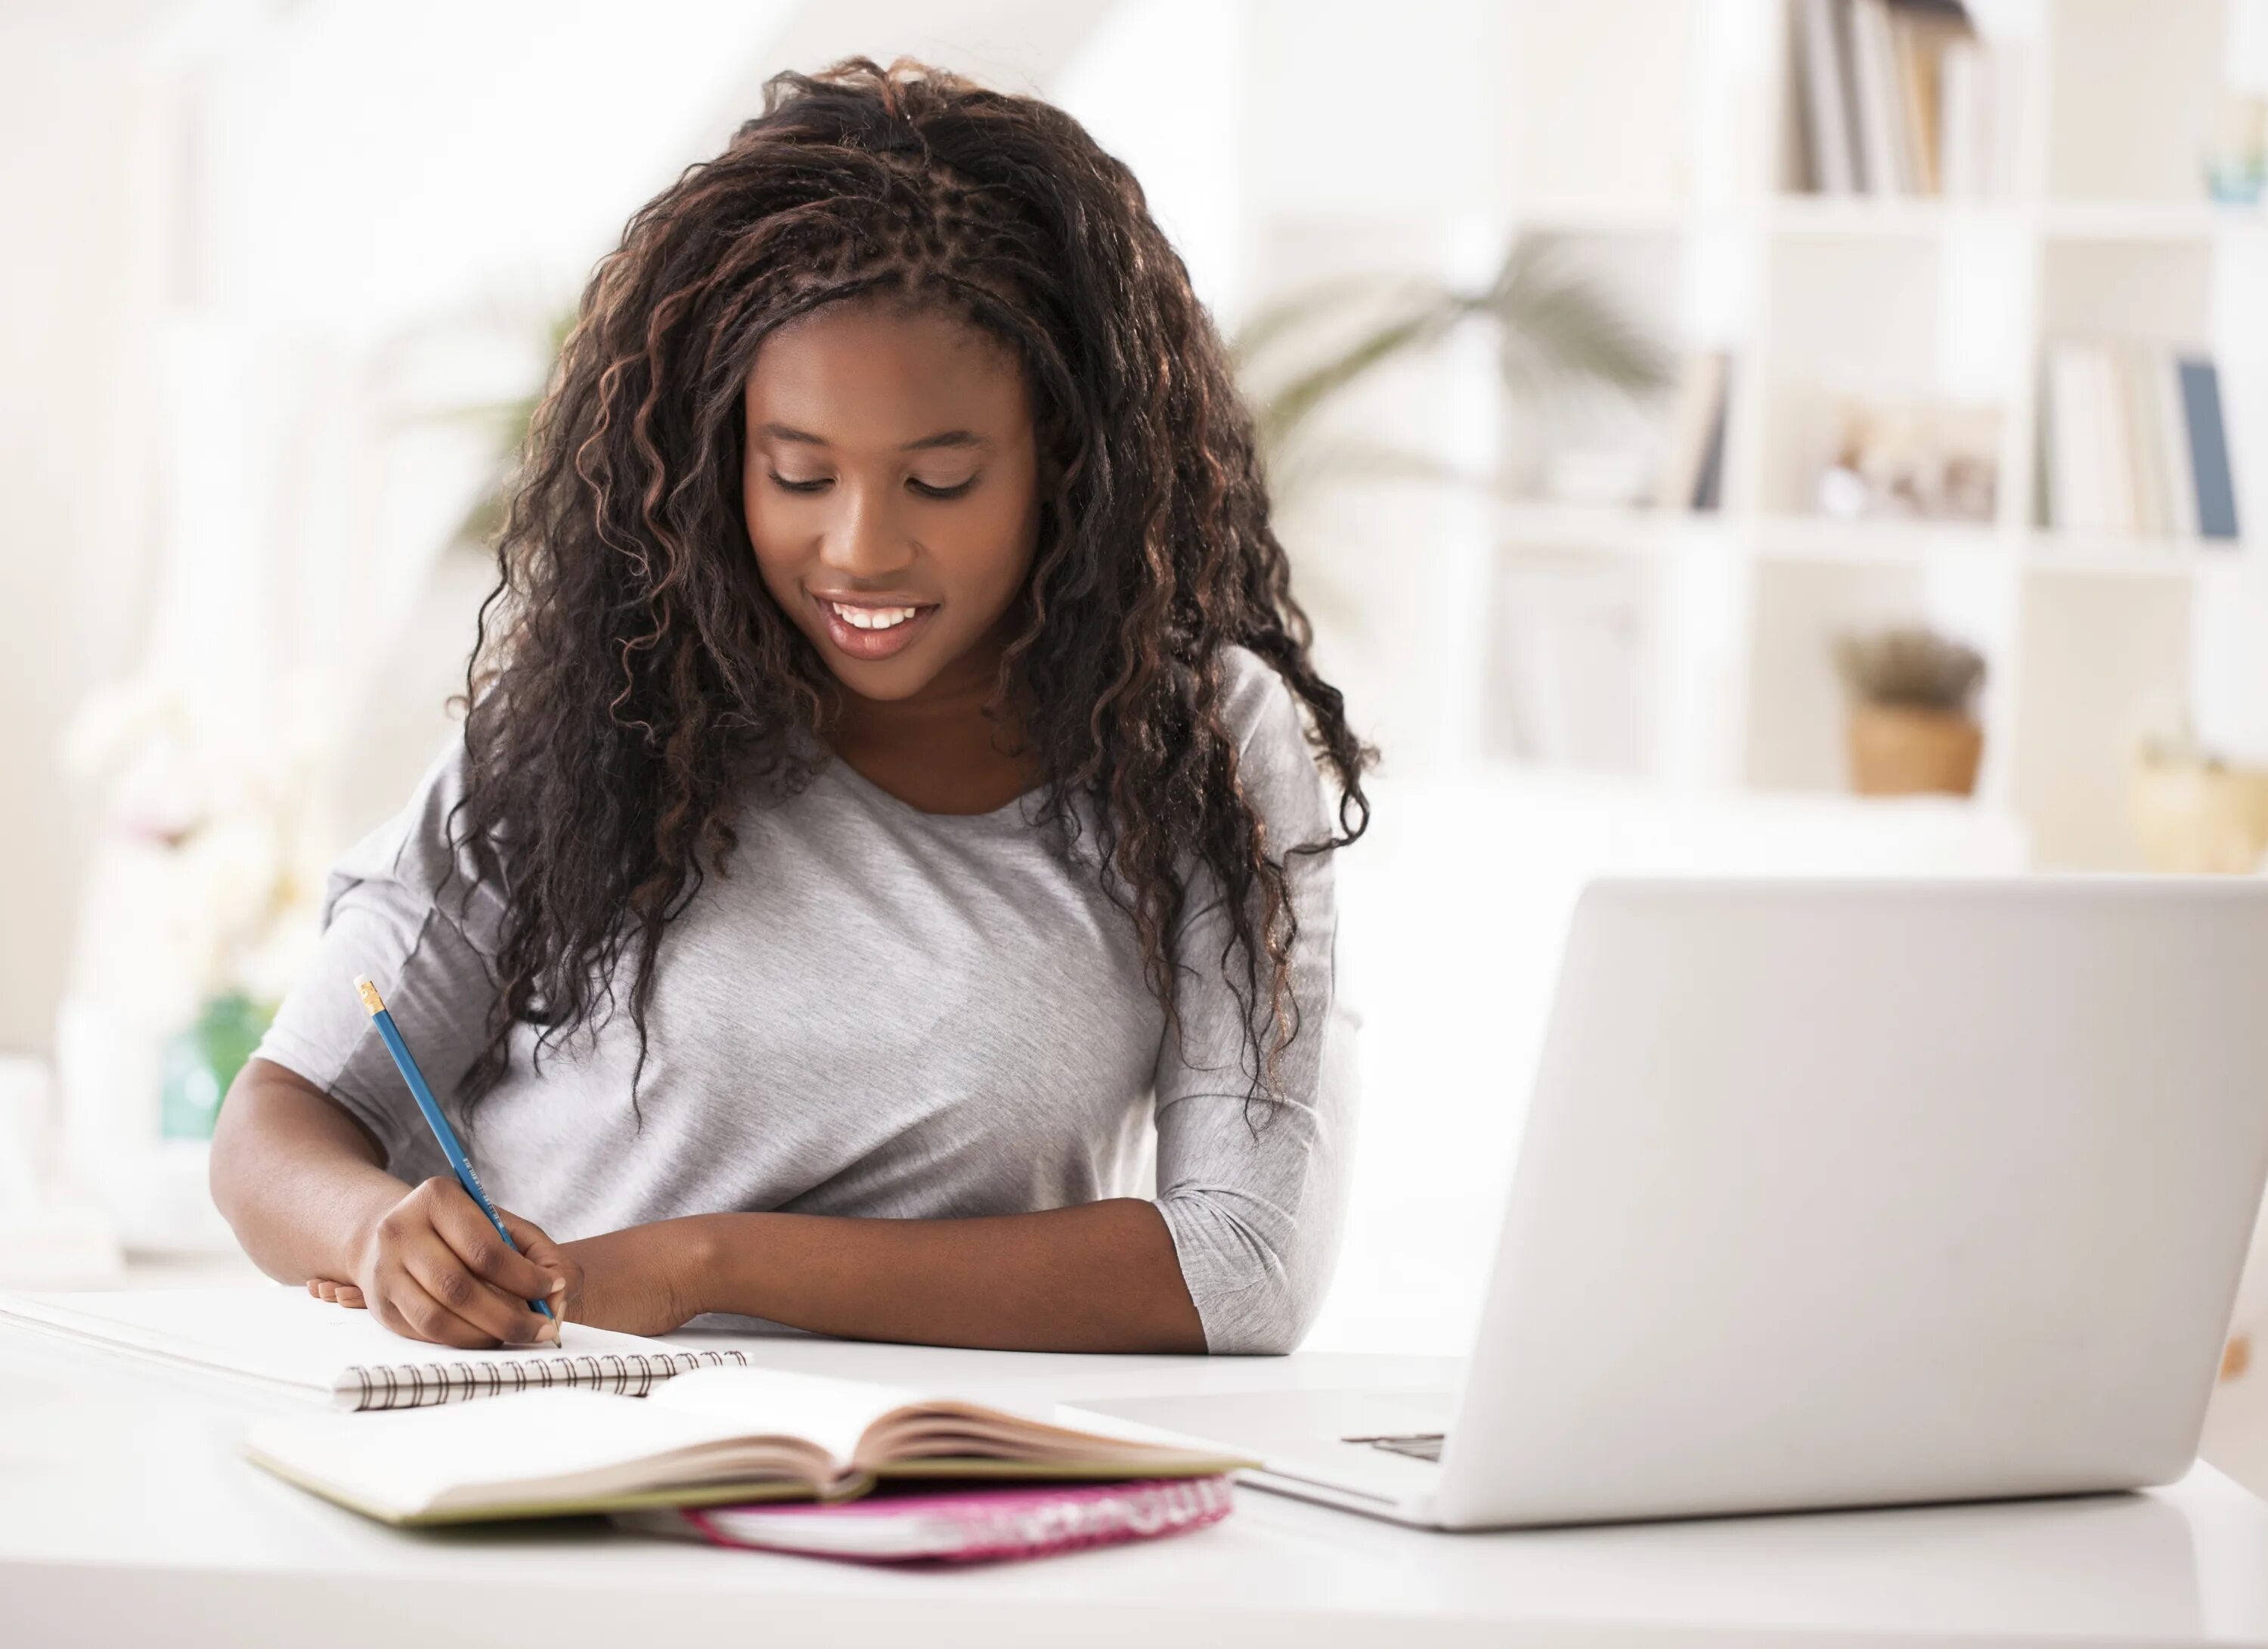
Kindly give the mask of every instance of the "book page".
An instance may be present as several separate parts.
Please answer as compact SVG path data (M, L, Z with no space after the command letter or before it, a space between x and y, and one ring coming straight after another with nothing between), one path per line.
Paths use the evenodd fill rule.
M827 1452L843 1468L848 1469L862 1434L877 1418L899 1408L924 1401L919 1392L876 1383L762 1368L717 1368L681 1374L658 1389L645 1401L733 1423L741 1434L782 1433L806 1439Z
M718 1419L605 1393L562 1388L469 1402L360 1414L275 1416L254 1423L246 1439L247 1451L258 1463L382 1516L412 1516L453 1502L539 1501L588 1488L698 1478L705 1454L741 1430Z
M934 1474L948 1461L991 1461L1019 1469L1010 1475L1049 1476L1182 1474L1225 1471L1253 1461L1210 1449L1191 1450L1178 1440L1141 1437L1135 1429L1056 1407L1051 1419L956 1401L942 1401L901 1408L872 1425L861 1441L858 1464L882 1475Z
M678 1375L645 1401L737 1423L743 1433L779 1432L807 1439L829 1453L844 1472L906 1467L940 1458L995 1461L1039 1475L1082 1468L1108 1472L1142 1469L1171 1474L1199 1466L1226 1470L1220 1456L1160 1445L1136 1427L1048 1403L1029 1408L954 1397L875 1382L759 1368L720 1368Z

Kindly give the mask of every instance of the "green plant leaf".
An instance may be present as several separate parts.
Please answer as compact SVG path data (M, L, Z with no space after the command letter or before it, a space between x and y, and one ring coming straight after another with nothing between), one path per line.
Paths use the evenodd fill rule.
M1636 400L1657 393L1674 380L1673 364L1667 350L1609 290L1571 263L1560 242L1515 239L1486 287L1462 292L1429 280L1372 275L1329 278L1295 288L1264 305L1239 330L1230 350L1251 407L1272 490L1282 500L1310 486L1363 478L1411 478L1425 473L1447 482L1486 484L1409 453L1391 461L1357 459L1342 445L1329 460L1300 448L1316 415L1354 385L1395 360L1429 350L1461 325L1475 321L1493 328L1499 375L1507 394L1524 405L1543 407L1565 395L1604 393ZM1341 335L1328 345L1314 341L1334 331ZM1277 358L1289 355L1297 364L1286 368Z
M1498 323L1499 372L1513 393L1539 396L1571 384L1598 386L1635 397L1664 389L1673 379L1673 363L1660 344L1627 314L1618 301L1583 275L1567 269L1562 251L1554 242L1517 241L1491 286L1475 304Z
M1302 284L1275 296L1246 319L1229 341L1230 362L1241 371L1253 367L1263 356L1291 336L1368 304L1393 301L1397 296L1406 300L1418 296L1411 289L1430 285L1407 278L1366 274L1331 277Z
M1283 440L1350 385L1397 358L1439 339L1458 320L1454 301L1430 296L1410 309L1366 330L1355 342L1297 374L1256 410L1263 440Z

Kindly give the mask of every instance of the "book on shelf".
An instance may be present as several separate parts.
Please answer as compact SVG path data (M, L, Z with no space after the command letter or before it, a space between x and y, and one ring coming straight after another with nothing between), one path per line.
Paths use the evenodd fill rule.
M2110 533L2156 534L2158 526L2140 517L2134 479L2136 449L2129 420L2124 380L2137 368L2131 351L2121 345L2088 352L2087 411L2093 422L2089 433L2102 489L2104 519L2097 530Z
M1224 1476L1256 1461L1155 1439L1130 1424L1116 1432L1058 1423L1052 1405L1043 1413L857 1380L746 1366L682 1373L639 1400L564 1386L462 1403L358 1414L276 1414L255 1421L241 1444L247 1457L290 1482L384 1522L413 1525L626 1511L649 1506L858 1500L882 1484L1094 1482Z
M1704 350L1690 353L1681 364L1668 430L1666 456L1653 497L1655 508L1672 510L1714 510L1721 505L1723 460L1728 403L1730 358L1723 350Z
M1904 174L1908 192L1933 195L1941 193L1941 137L1940 100L1940 68L1945 42L1937 37L1947 30L1943 18L1907 7L1889 16L1899 91L1901 155L1907 167ZM1965 17L1957 26L1966 37Z
M2240 534L2217 365L2209 356L2124 338L2073 336L2051 340L2043 353L2040 432L2041 524L2060 529L2107 535L2228 541Z
M1946 42L1935 63L1937 150L1937 193L1947 199L1973 198L1997 192L1988 186L1996 167L1987 162L1984 147L1992 138L1986 101L1992 91L1987 78L1992 70L1980 47L1972 40L1955 38Z
M1911 162L1904 147L1908 136L1896 80L1896 59L1887 0L1849 0L1851 100L1854 114L1859 173L1867 193L1881 197L1911 193Z
M1800 95L1811 188L1821 193L1850 194L1860 191L1851 113L1847 98L1848 6L1840 0L1800 0L1797 21L1800 48L1794 61Z
M2157 467L2164 482L2161 494L2173 537L2186 540L2202 536L2187 417L2176 373L2147 371L2138 375L2149 391L2146 429L2155 438ZM2229 535L2235 534L2234 519L2226 522Z
M1795 78L1805 182L1812 192L1832 195L1970 197L2008 194L2015 178L2021 60L2014 47L1982 38L1960 0L1797 0L1789 63Z
M1709 432L1698 479L1692 492L1692 507L1697 511L1716 511L1721 507L1722 499L1728 406L1722 380L1709 424Z
M2217 367L2208 357L2183 355L2175 359L2181 403L2189 436L2189 449L2195 490L2198 536L2211 539L2235 539L2239 532Z

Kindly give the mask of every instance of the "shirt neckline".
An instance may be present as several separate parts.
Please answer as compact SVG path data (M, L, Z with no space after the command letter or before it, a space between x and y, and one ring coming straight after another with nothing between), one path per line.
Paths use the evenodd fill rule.
M1025 811L1027 804L1042 796L1048 786L1046 782L1026 791L998 808L975 813L935 812L917 807L872 781L831 748L828 750L827 770L838 773L842 783L880 808L935 828L1012 824L1022 828L1032 823Z

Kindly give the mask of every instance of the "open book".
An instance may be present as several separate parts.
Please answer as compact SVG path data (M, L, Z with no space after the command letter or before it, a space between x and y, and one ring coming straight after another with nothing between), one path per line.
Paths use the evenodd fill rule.
M237 1378L350 1410L409 1408L552 1387L577 1387L639 1395L676 1374L703 1367L742 1365L747 1359L738 1349L688 1351L643 1337L571 1323L563 1325L560 1345L469 1351L396 1336L367 1311L346 1309L280 1285L146 1292L0 1294L0 1324L30 1329L110 1351Z
M416 1524L616 1511L642 1506L857 1498L884 1479L1116 1480L1219 1476L1257 1461L1148 1439L1130 1422L1122 1432L1072 1428L1045 1416L861 1381L757 1368L716 1368L679 1375L638 1402L577 1388L534 1391L475 1403L367 1415L288 1415L256 1421L243 1445L251 1460L297 1484L387 1523Z

